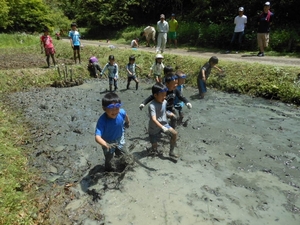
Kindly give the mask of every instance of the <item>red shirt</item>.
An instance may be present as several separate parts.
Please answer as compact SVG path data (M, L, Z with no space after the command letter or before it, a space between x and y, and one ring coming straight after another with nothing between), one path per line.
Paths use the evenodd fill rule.
M41 42L43 42L44 46L44 48L53 48L54 46L52 42L52 38L48 35L44 35L42 36L41 37Z

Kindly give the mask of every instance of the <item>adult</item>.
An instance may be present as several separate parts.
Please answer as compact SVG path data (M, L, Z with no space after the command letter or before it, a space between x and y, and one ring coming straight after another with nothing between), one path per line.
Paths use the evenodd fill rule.
M269 37L270 27L272 24L274 15L271 11L270 13L270 2L265 2L262 14L259 15L257 19L258 26L257 39L258 45L260 50L257 56L262 57L264 56L264 52L266 47L268 47L269 41Z
M159 53L159 50L162 54L164 51L166 46L167 38L167 34L169 30L169 25L167 21L165 21L165 15L163 14L160 15L160 19L157 23L158 36L157 40L157 44L156 53Z
M154 44L155 47L156 43L155 38L156 32L155 28L151 26L147 26L141 33L140 35L141 37L145 36L147 44L146 47L150 47L150 41L152 38L152 40Z
M173 12L171 15L171 20L169 22L169 27L168 38L169 46L171 46L172 42L173 41L174 41L174 45L176 49L177 47L177 36L178 22L175 18L175 14Z
M233 45L234 44L237 39L238 41L238 46L236 52L237 54L239 51L242 43L243 35L244 37L244 32L247 22L247 16L244 15L244 9L243 7L239 7L238 12L239 15L234 18L234 22L235 26L233 35L230 43L229 48L226 52L226 53L230 53Z

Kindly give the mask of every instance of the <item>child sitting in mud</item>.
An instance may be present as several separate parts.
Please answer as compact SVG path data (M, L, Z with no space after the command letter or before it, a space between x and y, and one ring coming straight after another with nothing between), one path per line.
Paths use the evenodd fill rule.
M46 57L47 67L50 68L50 56L51 56L54 66L56 65L55 58L54 59L55 49L52 40L51 36L49 34L49 29L47 28L44 29L44 34L40 37L41 51L41 53L45 52Z
M136 76L136 68L140 69L141 71L141 69L138 65L137 66L135 62L135 58L134 56L130 56L129 58L129 62L126 67L128 80L127 81L127 89L129 89L130 84L131 80L134 80L136 84L136 90L138 90L138 84L139 82Z
M109 86L109 90L111 93L112 89L112 84L114 84L114 90L115 92L118 88L117 79L118 81L118 66L115 62L115 59L113 55L109 55L108 59L109 61L104 67L100 75L101 76L106 72L104 71L108 70Z
M107 93L102 100L102 107L105 112L99 117L96 127L95 134L95 138L96 142L102 146L103 151L105 158L105 171L112 171L113 169L111 164L111 160L113 159L114 154L118 156L124 154L123 147L125 143L124 132L124 127L128 128L130 123L129 118L127 114L124 109L120 108L121 106L121 101L117 94L113 93Z
M221 69L216 66L218 63L218 59L216 56L212 56L209 60L209 61L204 64L201 69L198 76L197 81L200 98L201 99L203 99L206 92L207 92L206 85L206 81L208 78L211 72L211 69L214 68L218 69L220 71L218 72L223 72Z
M193 108L192 107L192 104L186 99L178 89L177 88L176 90L178 77L172 72L170 72L164 77L165 84L168 90L167 91L166 95L167 107L167 111L170 112L169 117L171 118L171 122L170 125L175 129L177 123L177 119L175 107L174 103L176 97L180 100L184 102L189 109ZM141 103L139 107L141 109L143 109L146 104L147 104L154 99L154 95L151 95Z
M158 153L157 147L158 147L157 141L161 132L163 132L171 136L169 156L174 157L178 157L174 152L175 147L177 138L177 132L168 124L167 115L173 116L171 112L166 112L167 102L165 99L167 91L167 87L161 83L157 83L152 86L152 93L153 99L149 105L149 117L150 115L148 130L149 134L150 142L152 146L151 153L156 154Z
M92 56L89 60L88 69L90 73L90 76L97 78L98 77L97 75L97 71L99 71L100 75L102 70L101 68L98 60L95 56Z

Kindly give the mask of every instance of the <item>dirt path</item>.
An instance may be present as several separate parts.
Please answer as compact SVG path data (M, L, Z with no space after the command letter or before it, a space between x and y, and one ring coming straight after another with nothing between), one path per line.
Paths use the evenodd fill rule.
M12 103L23 110L27 119L32 125L33 144L28 145L32 152L30 165L40 170L40 176L46 180L39 190L43 194L41 211L48 213L50 224L78 224L89 225L112 224L116 225L133 224L138 225L143 224L152 225L163 224L170 225L183 224L272 225L281 224L298 225L300 220L300 177L300 150L299 130L300 114L298 109L278 102L209 90L205 100L196 99L196 89L186 88L183 93L191 102L193 107L190 111L184 106L185 120L190 120L184 125L177 128L179 135L178 145L175 151L181 156L177 162L168 157L168 140L163 135L160 148L165 154L159 157L150 157L146 154L149 143L146 126L148 122L147 108L140 112L138 104L149 95L152 81L143 80L138 91L124 89L126 85L125 81L120 81L120 89L118 93L131 120L131 127L126 130L126 144L129 156L119 161L123 168L117 173L105 173L103 169L104 159L101 147L94 142L94 131L97 119L103 111L100 104L108 84L106 79L94 79L78 87L66 88L48 88L44 90L36 89L29 92L17 93L10 96Z
M257 52L250 54L225 54L219 51L213 52L208 52L189 50L181 49L167 48L165 53L171 54L186 55L209 59L212 55L216 55L220 60L225 59L231 61L251 62L255 63L259 63L270 64L276 66L293 66L300 67L300 59L298 58L272 56L258 57L256 56ZM108 44L104 42L95 41L87 40L82 40L82 44L85 45L106 46L113 45L118 48L123 49L130 49L130 45L116 44ZM139 51L146 51L155 52L155 48L148 48L143 46L137 49Z

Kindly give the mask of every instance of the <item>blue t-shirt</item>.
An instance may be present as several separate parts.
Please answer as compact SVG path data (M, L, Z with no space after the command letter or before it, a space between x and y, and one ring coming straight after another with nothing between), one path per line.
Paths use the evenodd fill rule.
M108 142L120 139L124 131L124 126L126 115L126 113L124 109L120 109L119 113L115 119L109 118L106 113L103 113L98 120L96 127L95 134L96 135L101 136L104 140Z
M80 33L78 31L74 31L72 30L70 31L69 32L69 38L71 38L74 46L80 46Z

